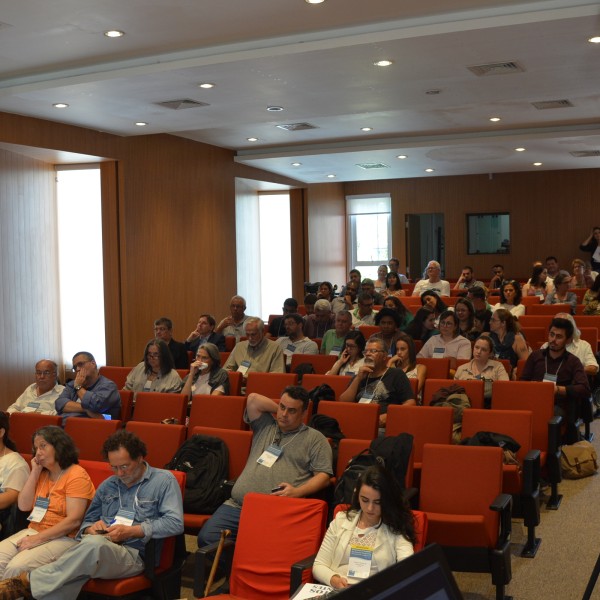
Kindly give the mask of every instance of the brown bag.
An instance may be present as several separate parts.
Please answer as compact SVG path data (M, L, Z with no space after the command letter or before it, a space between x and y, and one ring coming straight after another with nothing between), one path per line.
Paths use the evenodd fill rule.
M572 445L563 445L561 451L561 468L563 477L567 479L577 479L587 477L593 475L598 469L597 455L594 446L589 442L583 440Z

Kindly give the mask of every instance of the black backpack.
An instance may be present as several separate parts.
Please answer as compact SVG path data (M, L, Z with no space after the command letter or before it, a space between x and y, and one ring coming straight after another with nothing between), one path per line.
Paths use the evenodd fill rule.
M330 401L335 401L335 393L333 389L327 384L322 384L309 391L309 399L311 400L313 413L314 414L318 412L318 405L321 400Z
M172 470L178 470L186 473L186 484L183 502L184 512L196 514L212 514L224 501L226 497L223 484L228 478L229 451L225 443L219 438L204 435L196 434L182 444L165 468Z
M352 499L353 493L359 478L366 469L377 464L385 465L384 460L376 455L370 448L366 448L357 455L351 458L342 475L336 485L333 494L333 506L340 504L350 504Z

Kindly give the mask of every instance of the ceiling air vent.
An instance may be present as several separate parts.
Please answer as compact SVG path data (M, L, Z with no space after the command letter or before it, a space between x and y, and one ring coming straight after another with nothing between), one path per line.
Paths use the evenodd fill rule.
M513 61L505 62L492 63L468 66L468 69L477 76L481 77L482 76L496 75L516 73L520 73L525 71L517 62Z
M313 129L319 128L318 127L306 122L299 122L301 123L282 124L275 126L281 129L288 131L295 131Z
M559 100L555 100L535 102L530 103L537 109L540 110L556 108L562 108L573 107L573 104L569 100L565 99L561 99Z
M574 157L579 158L592 157L596 157L600 156L600 150L584 150L580 151L573 151L569 153Z
M179 110L200 107L209 106L208 103L201 102L190 99L180 99L176 100L173 100L156 103L160 106L174 110Z
M391 168L387 165L383 163L357 163L356 166L366 170L374 169L378 169Z

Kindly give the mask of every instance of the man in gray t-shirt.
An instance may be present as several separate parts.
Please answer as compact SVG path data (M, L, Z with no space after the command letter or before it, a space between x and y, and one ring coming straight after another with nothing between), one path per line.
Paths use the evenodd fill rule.
M305 497L314 495L328 485L332 472L332 452L327 440L320 432L306 426L303 422L309 402L308 393L303 387L289 386L283 391L279 404L269 398L253 393L248 396L246 416L254 434L249 458L243 471L233 487L231 499L220 506L202 528L198 536L198 545L203 546L219 540L221 530L228 529L232 532L232 539L236 538L243 499L246 493L251 492L293 497Z

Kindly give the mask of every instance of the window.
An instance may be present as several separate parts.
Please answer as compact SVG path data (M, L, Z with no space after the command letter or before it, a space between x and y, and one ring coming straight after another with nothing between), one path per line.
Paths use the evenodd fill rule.
M468 254L506 254L510 252L510 217L508 213L500 214L467 214Z
M356 268L360 270L363 278L367 277L377 280L377 269L379 265L386 264L391 255L391 203L389 195L366 195L362 196L347 196L346 201L347 224L348 230L348 262L349 268Z

